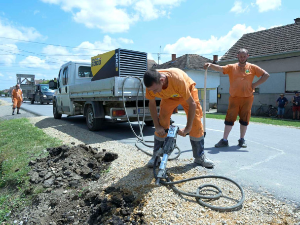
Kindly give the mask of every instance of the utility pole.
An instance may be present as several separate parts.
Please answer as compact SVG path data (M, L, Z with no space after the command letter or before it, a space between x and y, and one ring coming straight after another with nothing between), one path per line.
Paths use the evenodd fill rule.
M160 50L158 54L158 66L159 64L160 57L161 51L161 47L160 45Z

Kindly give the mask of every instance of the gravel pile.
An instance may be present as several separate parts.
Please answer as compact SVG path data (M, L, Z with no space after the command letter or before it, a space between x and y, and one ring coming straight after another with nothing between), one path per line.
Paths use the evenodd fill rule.
M62 120L56 120L46 117L34 117L30 119L32 123L41 128L50 136L61 139L66 144L73 142L77 144L87 144L93 148L105 149L110 152L118 153L118 158L111 163L109 172L105 174L101 181L89 181L88 188L90 192L113 188L120 190L129 191L140 204L134 210L135 214L143 215L143 222L149 224L220 224L224 225L229 224L300 224L300 208L290 203L285 203L276 199L269 193L255 193L251 188L243 187L245 194L245 201L242 209L230 212L218 212L202 206L198 204L194 198L178 195L170 188L163 186L156 186L153 177L153 171L144 166L149 159L149 157L134 147L108 139L90 131L77 127L66 121ZM169 161L167 167L171 177L175 180L185 179L199 176L212 175L213 171L200 167L195 167L191 160L181 160ZM188 191L195 192L198 186L204 183L215 183L221 188L224 193L228 193L234 198L238 199L239 192L231 190L230 184L228 182L213 180L199 180L178 185L178 188Z

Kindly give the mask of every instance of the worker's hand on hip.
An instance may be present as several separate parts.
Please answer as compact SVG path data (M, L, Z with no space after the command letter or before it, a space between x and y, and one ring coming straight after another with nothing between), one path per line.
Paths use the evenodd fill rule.
M155 127L155 129L156 133L160 136L164 136L166 134L165 129L161 126L157 126L159 127Z

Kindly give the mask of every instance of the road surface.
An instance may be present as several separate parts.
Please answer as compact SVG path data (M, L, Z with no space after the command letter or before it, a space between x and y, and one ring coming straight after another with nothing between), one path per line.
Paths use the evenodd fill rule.
M239 123L236 122L229 137L229 147L223 148L215 148L214 145L222 138L224 126L224 121L215 119L206 119L207 133L205 140L205 150L207 157L214 161L215 165L214 169L209 171L214 174L229 177L244 186L252 187L254 190L271 193L277 198L283 200L292 201L300 206L300 177L299 173L300 169L300 149L299 145L300 129L295 128L254 123L250 123L246 136L248 148L240 148L237 146L239 137ZM122 123L114 124L108 123L105 130L96 132L100 135L131 145L135 145L136 139L131 130L128 123ZM31 111L38 115L48 116L52 117L52 105L32 105L28 102L23 104L21 108ZM190 142L188 137L178 137L177 144L182 152L180 159L192 158L192 152ZM73 117L67 117L63 116L63 120L68 121L73 125L87 129L85 123L85 118L81 116ZM145 140L153 141L153 136L154 128L145 126L143 132ZM175 124L182 128L186 122L186 117L182 115L172 115L172 119L175 120ZM133 127L137 134L139 134L139 127L137 123L133 123ZM7 98L0 98L9 102L12 101ZM147 148L139 144L139 146L147 150Z

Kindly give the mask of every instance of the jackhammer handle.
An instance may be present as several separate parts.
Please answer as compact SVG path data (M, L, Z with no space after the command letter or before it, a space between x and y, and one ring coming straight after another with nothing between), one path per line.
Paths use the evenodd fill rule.
M157 178L156 182L154 183L158 186L160 186L160 178Z
M169 129L165 129L165 132L168 133ZM185 134L188 135L189 135L189 133Z

